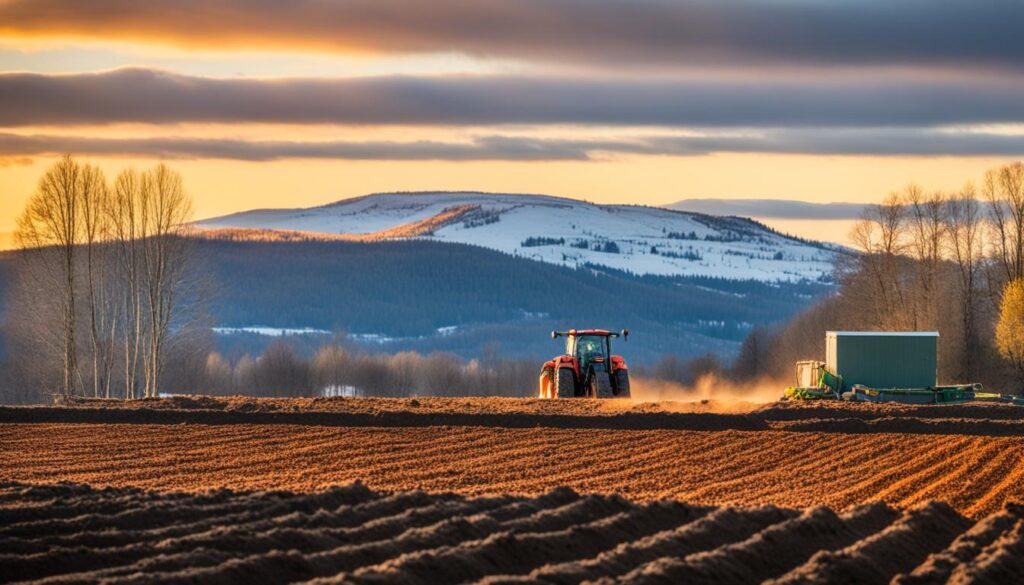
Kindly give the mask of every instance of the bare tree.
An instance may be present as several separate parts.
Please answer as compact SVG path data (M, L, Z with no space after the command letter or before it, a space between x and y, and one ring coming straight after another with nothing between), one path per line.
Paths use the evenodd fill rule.
M115 181L112 195L108 209L109 223L117 256L122 307L120 328L122 335L124 364L124 399L136 398L139 384L138 376L143 337L144 323L142 284L143 263L142 244L148 234L148 226L144 216L142 175L134 169L126 169L120 173Z
M947 209L943 195L939 192L926 193L915 185L909 185L904 192L904 200L909 210L910 238L909 248L913 258L918 261L913 265L917 273L917 289L916 302L911 304L912 315L910 321L911 328L935 328L937 314L938 278L942 257L946 226L945 215Z
M910 312L900 267L905 249L906 218L907 212L899 194L891 192L881 204L868 207L851 232L851 239L865 252L859 258L858 269L867 273L873 289L871 293L879 302L874 303L875 316L879 326L890 328L906 327Z
M1017 162L987 171L982 184L983 195L988 202L994 236L995 258L1002 271L1002 282L1009 282L1024 276L1024 163Z
M180 175L161 163L143 176L141 189L145 236L142 241L144 292L146 299L148 332L143 370L145 375L144 392L145 397L157 397L160 374L164 363L168 330L179 302L189 256L190 245L186 237L192 210L191 200L186 193Z
M203 385L207 393L225 395L231 393L234 388L232 370L231 365L224 359L222 355L216 352L212 352L207 355L203 375Z
M375 358L371 356L362 355L353 361L353 385L369 395L380 396L392 395L391 378L388 365L384 360Z
M420 373L422 369L422 358L418 353L406 351L397 353L391 357L388 364L390 371L393 392L399 396L408 396L416 394L422 384Z
M110 237L109 210L109 190L104 176L100 168L90 165L82 165L80 172L80 200L82 231L82 241L85 257L86 300L89 323L90 356L92 364L91 384L94 397L104 396L109 397L110 381L112 366L112 350L108 333L108 322L115 320L108 305L110 288L108 275L107 243Z
M755 378L767 371L769 359L768 353L771 348L771 335L767 329L762 326L755 326L743 341L738 355L733 364L732 377L738 380L747 380Z
M66 397L75 393L77 372L76 321L76 296L75 275L76 249L81 236L81 167L72 157L64 156L46 171L17 221L16 240L26 262L36 269L31 271L35 278L44 278L52 287L61 314L61 339L63 354L62 392Z
M320 348L314 356L311 366L313 381L317 390L330 389L335 392L344 387L351 385L352 370L352 360L345 350L335 343L331 343Z
M55 304L60 319L52 319L53 327L40 323L39 330L48 331L60 347L62 370L60 392L69 396L89 388L89 395L109 397L115 374L115 341L119 333L124 346L124 398L136 398L140 383L145 396L155 396L168 347L168 332L181 307L189 257L188 222L191 217L191 202L185 192L180 176L163 164L141 174L131 170L120 173L111 191L98 167L79 163L67 155L47 170L18 220L17 240L23 253L22 275L33 281L32 288L48 293L34 300L22 295L23 302ZM91 360L91 372L84 373L79 366ZM37 315L53 314L36 305Z
M234 388L241 394L252 394L256 389L256 362L250 354L246 353L236 362L233 373L233 380Z
M984 219L973 184L969 183L958 193L950 195L946 201L947 212L945 216L947 224L946 228L949 255L955 262L959 278L957 290L963 339L961 356L963 373L969 376L973 375L975 370L975 359L979 352L979 343L976 324L976 294L979 286L978 279L979 271L982 265L985 245L983 226Z
M422 373L425 389L432 394L444 396L454 395L462 378L462 374L459 362L455 356L443 353L433 353L425 358L422 364L423 371Z
M258 389L268 395L303 396L312 394L312 388L308 363L299 356L291 344L283 340L278 340L268 346L264 353L256 362L256 384Z

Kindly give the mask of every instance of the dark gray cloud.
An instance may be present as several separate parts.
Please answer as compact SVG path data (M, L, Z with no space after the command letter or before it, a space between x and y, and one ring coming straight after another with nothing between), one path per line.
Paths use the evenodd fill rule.
M1024 156L1024 137L992 134L953 134L914 129L845 130L841 129L794 130L763 130L755 134L724 136L646 136L610 139L545 139L515 136L480 136L468 142L417 141L413 142L367 141L259 141L181 137L111 138L0 133L0 157L11 158L69 153L83 155L262 161L285 159L507 161L572 160L582 161L621 154L696 156L720 152L755 152L851 155ZM738 216L751 213L737 211Z
M847 220L860 218L867 205L854 203L816 203L793 200L743 199L712 199L687 199L665 206L671 209L717 215L732 215L744 217L783 219L812 219L827 220L836 219Z
M175 159L228 159L250 161L264 161L284 159L409 160L441 160L464 161L497 160L585 160L589 158L586 145L569 142L497 137L485 137L470 143L424 141L408 142L338 142L253 141L226 139L180 138L103 138L68 136L0 134L0 157L53 155L65 153L106 156L136 156Z
M683 153L693 151L704 153L719 152L762 152L792 154L897 156L902 155L937 156L1018 156L1024 154L1024 135L1018 135L972 132L950 132L916 128L876 128L860 129L838 128L797 128L759 131L746 135L717 135L694 137L657 137L646 140L643 146L654 151Z
M920 126L961 123L1024 121L1024 77L979 77L924 80L908 77L870 79L780 78L757 80L653 80L491 76L346 78L342 79L217 79L186 76L144 69L123 69L95 74L51 75L24 73L0 74L0 126L63 124L222 122L473 125L575 123L585 124L732 127L767 126Z
M472 54L536 60L671 65L692 63L927 64L989 66L1019 69L1024 65L1024 47L1020 35L1024 4L1016 0L519 0L186 0L141 2L137 0L9 0L0 4L0 30L25 34L71 34L109 39L138 39L182 45L266 47L317 47L329 50L365 50L398 53L456 51Z

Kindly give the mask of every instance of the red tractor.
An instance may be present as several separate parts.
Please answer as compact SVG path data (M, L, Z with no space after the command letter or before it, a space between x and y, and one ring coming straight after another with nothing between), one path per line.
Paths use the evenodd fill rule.
M578 330L573 329L565 332L552 331L551 338L566 337L566 353L543 364L540 376L539 398L564 398L579 397L602 398L630 398L628 367L621 356L611 354L611 340L616 337L628 338L629 331L625 329L619 333L596 329Z

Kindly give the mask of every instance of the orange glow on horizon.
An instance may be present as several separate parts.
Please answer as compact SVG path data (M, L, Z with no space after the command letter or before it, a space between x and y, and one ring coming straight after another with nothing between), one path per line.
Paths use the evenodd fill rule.
M1000 158L965 157L961 158L817 156L801 155L720 154L695 157L639 156L589 162L489 162L288 160L271 162L252 162L209 160L176 160L166 161L181 172L195 201L197 219L257 208L313 206L374 192L452 190L534 193L572 197L600 203L663 205L687 198L746 198L793 199L817 202L877 202L888 192L914 181L929 189L955 190L969 180L978 181L985 170L1008 162ZM14 221L42 173L54 158L37 158L29 164L0 167L0 232L13 230ZM104 158L82 158L99 164L111 179L121 169L129 166L146 167L156 162L151 160Z

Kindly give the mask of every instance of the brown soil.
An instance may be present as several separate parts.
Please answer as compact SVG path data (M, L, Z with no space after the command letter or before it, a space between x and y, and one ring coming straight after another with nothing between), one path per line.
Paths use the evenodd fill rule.
M214 488L314 490L362 479L371 489L449 491L462 493L535 495L562 485L586 493L619 493L637 499L673 498L696 504L723 505L771 504L797 508L825 505L839 509L880 499L901 508L932 500L944 500L961 513L976 518L998 510L1009 499L1024 499L1024 438L892 433L854 434L816 432L720 430L716 431L535 427L431 426L409 427L375 426L350 427L302 424L122 424L0 423L0 480L40 483L70 481L99 486L132 486L158 490L201 490Z
M81 399L63 406L67 408L96 408L143 411L158 410L211 410L233 412L322 412L375 414L392 413L459 414L509 414L612 416L627 413L749 413L768 420L797 420L831 418L877 419L885 417L943 419L957 418L1024 421L1024 408L1005 404L984 402L964 404L920 406L892 404L875 404L838 401L797 401L758 403L730 399L645 401L641 400L545 400L529 398L475 397L355 398L259 398L236 396L222 397L198 395L181 395L168 398L129 401L96 399Z
M534 497L511 496L473 497L417 492L375 492L359 483L311 493L227 491L197 493L149 492L126 488L103 490L72 484L29 485L0 483L0 581L143 583L333 583L641 583L757 583L865 583L1020 582L1024 575L1024 510L1010 505L976 525L944 504L930 503L901 511L879 503L838 513L822 507L799 510L776 507L705 507L669 501L636 502L616 496L582 495L563 487Z
M50 582L288 582L318 580L354 583L671 582L855 582L860 583L1021 582L1024 570L1024 510L1011 502L1024 499L1024 409L993 404L921 407L828 403L753 404L736 401L664 402L477 398L357 399L270 399L181 397L133 402L85 401L61 407L0 408L0 483L0 536L0 581L44 579Z
M267 398L180 396L174 398L125 402L117 400L85 400L58 407L0 407L0 422L22 423L173 424L289 424L352 427L401 427L478 426L498 428L537 428L652 430L781 430L799 432L865 434L889 433L1024 436L1024 407L991 403L937 406L878 405L835 401L756 404L737 400L668 401L650 402L635 400L547 400L516 398Z

